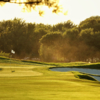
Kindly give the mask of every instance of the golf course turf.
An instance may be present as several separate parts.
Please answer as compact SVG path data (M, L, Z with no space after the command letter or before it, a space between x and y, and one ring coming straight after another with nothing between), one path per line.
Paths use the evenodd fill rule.
M66 72L55 72L50 70L49 68L55 67L59 67L63 66L68 67L76 66L81 67L86 67L93 68L93 66L99 69L99 63L95 64L81 63L44 63L25 61L25 62L23 61L11 59L10 60L5 58L6 59L0 59L0 100L100 100L100 82L95 80L93 80L88 76L78 72L72 72L74 71ZM82 78L83 76L87 78Z

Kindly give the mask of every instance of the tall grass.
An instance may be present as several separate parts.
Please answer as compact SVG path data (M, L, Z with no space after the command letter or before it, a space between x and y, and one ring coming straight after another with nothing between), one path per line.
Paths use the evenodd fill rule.
M2 57L9 57L10 53L6 53L2 51L0 53L1 58Z

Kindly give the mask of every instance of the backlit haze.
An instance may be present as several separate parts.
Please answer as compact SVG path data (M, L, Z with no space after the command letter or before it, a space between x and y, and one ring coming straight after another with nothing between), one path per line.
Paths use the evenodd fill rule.
M100 16L100 0L60 0L59 2L59 6L60 4L62 9L63 8L62 10L61 8L62 12L56 13L52 13L52 8L48 8L47 6L36 6L34 10L31 10L31 12L25 11L23 8L23 6L19 6L18 4L11 3L7 3L3 6L0 6L0 21L4 20L13 19L16 17L17 18L21 18L27 22L31 22L34 23L32 22L38 23L51 24L51 25L55 24L69 20L73 21L75 24L79 24L80 22L80 21L84 20L89 17L94 16Z

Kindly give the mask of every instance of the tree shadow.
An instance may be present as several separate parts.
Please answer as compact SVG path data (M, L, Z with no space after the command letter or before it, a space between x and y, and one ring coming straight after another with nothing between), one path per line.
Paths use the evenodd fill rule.
M4 68L0 68L0 71L4 70L2 69Z

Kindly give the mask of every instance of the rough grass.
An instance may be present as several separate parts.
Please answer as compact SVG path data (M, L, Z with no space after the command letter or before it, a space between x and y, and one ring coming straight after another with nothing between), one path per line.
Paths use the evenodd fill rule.
M49 70L50 67L56 67L59 65L61 68L61 64L62 63L52 63L50 66L50 63L45 63L41 62L40 64L35 62L30 62L32 63L27 62L23 62L14 60L13 61L9 63L9 58L7 63L7 59L2 59L0 64L0 68L3 70L0 70L0 74L8 73L8 76L4 76L0 75L0 100L99 100L100 98L100 82L86 79L82 79L78 78L75 77L76 73L68 72L54 72ZM86 63L82 63L78 64L79 63L64 63L62 66L66 66L64 67L71 66L81 66L85 65L86 67ZM22 77L19 73L19 72L22 73L24 72L27 73L27 71L29 76L28 76L24 74ZM31 75L30 71L33 72L34 76ZM82 73L77 73L77 75L82 75ZM41 75L35 75L35 74L42 73ZM17 76L14 76L14 74L17 74ZM16 72L11 72L13 70ZM36 71L37 73L35 73Z

